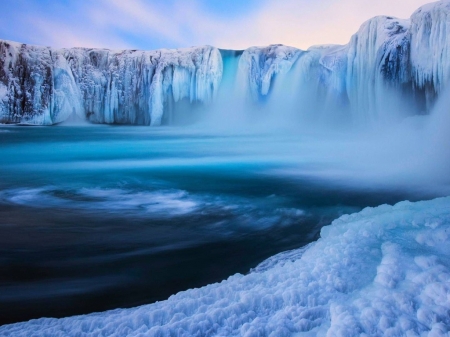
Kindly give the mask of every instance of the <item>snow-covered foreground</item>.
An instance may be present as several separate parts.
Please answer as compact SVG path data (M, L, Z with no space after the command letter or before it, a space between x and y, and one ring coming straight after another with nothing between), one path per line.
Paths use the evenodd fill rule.
M450 197L414 203L402 202L396 205L365 209L359 213L343 216L322 230L320 239L306 248L278 255L263 263L247 275L235 275L220 283L179 293L165 301L132 309L119 309L107 312L61 319L42 319L0 327L0 336L227 336L307 336L311 335L346 336L358 335L377 336L448 336L450 327Z

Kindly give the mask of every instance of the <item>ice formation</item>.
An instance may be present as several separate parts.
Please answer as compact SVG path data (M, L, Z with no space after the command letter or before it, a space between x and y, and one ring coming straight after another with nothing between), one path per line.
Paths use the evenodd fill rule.
M56 50L50 48L30 46L6 41L0 41L0 75L2 100L0 104L0 118L3 122L45 125L58 123L63 121L73 114L97 123L160 125L164 114L164 106L169 102L177 102L187 98L190 102L210 103L217 92L222 75L222 61L219 50L210 46L178 50L138 51L115 51L77 48Z
M38 336L259 336L448 336L450 322L450 197L416 203L402 202L394 206L385 205L375 208L367 208L359 213L343 216L321 230L321 238L305 248L273 257L246 275L237 274L220 283L179 293L164 301L131 309L122 309L61 319L44 318L0 327L0 335L5 337Z
M379 98L388 96L389 85L399 86L409 81L408 66L409 62L408 35L409 22L405 20L400 20L389 17L379 16L364 23L358 32L352 37L347 49L346 87L353 115L358 116L361 111L366 112L361 118L374 119L385 110L385 106L379 106L386 101Z
M211 103L219 90L228 90L220 96L235 96L236 92L244 92L247 101L266 102L271 99L271 92L277 79L284 81L288 72L292 76L285 84L291 95L273 98L275 104L282 103L287 96L298 96L297 105L309 106L317 114L345 112L353 120L371 121L389 117L397 110L411 110L410 114L422 114L428 112L450 78L450 0L442 0L419 8L408 21L384 16L376 17L364 23L346 46L315 46L306 51L280 45L250 48L238 54L237 74L228 75L236 71L232 56L212 47L202 47L179 50L133 51L117 51L75 48L59 50L4 41L0 41L0 122L45 125L58 123L75 114L94 123L159 125L163 122L171 124L174 103L184 100L194 103ZM221 86L222 78L237 77L236 85L243 86L231 92L228 85ZM407 109L403 109L405 101L413 103ZM228 62L222 58L227 54Z
M257 100L268 94L273 80L276 75L288 73L301 53L298 49L281 45L272 45L268 47L253 47L244 51L239 61L238 78L238 82L246 84L248 94L252 99Z
M438 93L442 92L450 77L450 47L449 43L450 37L450 1L440 1L423 6L412 15L411 22L411 49L412 69L415 82L420 87L430 87Z

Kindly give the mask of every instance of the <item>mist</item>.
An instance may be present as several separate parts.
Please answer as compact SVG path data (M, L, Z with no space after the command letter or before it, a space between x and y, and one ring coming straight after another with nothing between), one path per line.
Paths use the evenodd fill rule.
M293 179L314 179L333 185L358 189L389 190L408 190L432 197L450 194L450 180L448 173L450 166L450 137L446 131L450 121L450 94L442 93L429 113L424 113L415 96L379 84L375 95L367 102L359 102L359 110L350 105L347 97L323 90L314 75L304 76L309 60L301 55L291 68L272 77L266 95L252 92L239 58L242 53L229 51L224 55L224 75L218 95L211 105L177 104L173 110L173 115L186 116L181 124L186 133L231 136L254 136L254 140L226 150L230 153L255 160L278 162L285 166L265 172ZM370 107L364 112L360 106Z

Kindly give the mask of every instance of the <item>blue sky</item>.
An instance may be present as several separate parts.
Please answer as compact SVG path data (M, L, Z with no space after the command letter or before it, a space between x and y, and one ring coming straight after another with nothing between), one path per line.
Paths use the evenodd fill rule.
M76 0L2 0L2 19L0 23L0 38L27 43L60 47L72 47L77 46L121 49L125 48L140 49L173 48L208 44L223 48L241 49L256 45L267 45L273 43L281 43L305 49L313 44L336 43L345 43L364 21L376 15L384 14L407 18L421 5L429 0L261 0Z

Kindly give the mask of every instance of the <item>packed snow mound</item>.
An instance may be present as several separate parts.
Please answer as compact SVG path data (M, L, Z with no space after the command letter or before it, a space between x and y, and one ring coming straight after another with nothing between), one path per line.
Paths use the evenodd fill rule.
M450 197L430 201L402 202L394 206L385 205L375 208L367 208L359 213L343 216L321 230L321 239L305 248L280 255L265 262L247 275L235 275L220 283L179 293L164 301L131 309L119 309L107 312L60 319L45 318L0 327L0 335L7 336L243 336L449 336L450 319Z

